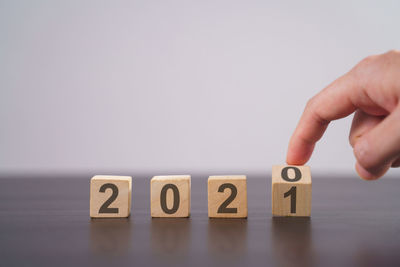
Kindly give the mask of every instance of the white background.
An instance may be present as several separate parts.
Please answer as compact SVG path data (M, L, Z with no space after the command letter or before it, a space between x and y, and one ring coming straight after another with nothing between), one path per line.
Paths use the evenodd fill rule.
M0 1L0 172L77 172L82 171L151 172L155 174L171 172L268 172L273 164L284 163L288 141L307 100L366 56L400 47L400 1L211 1ZM324 139L320 141L309 164L313 170L329 173L353 173L354 158L347 139L352 118L332 122Z

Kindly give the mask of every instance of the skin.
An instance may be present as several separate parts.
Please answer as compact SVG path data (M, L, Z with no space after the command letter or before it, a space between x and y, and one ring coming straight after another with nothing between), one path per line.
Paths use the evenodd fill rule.
M308 102L297 126L290 140L286 160L289 165L304 165L311 156L317 141L321 139L330 122L347 116L354 113L353 123L350 131L349 140L357 161L355 167L360 177L367 180L374 180L384 175L390 167L400 167L400 51L393 50L386 53L367 57L347 73L336 80L312 98Z

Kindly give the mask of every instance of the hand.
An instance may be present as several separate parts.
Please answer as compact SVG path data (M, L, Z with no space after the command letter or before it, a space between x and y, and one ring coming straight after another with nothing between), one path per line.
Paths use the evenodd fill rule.
M390 51L384 54L367 57L346 74L335 81L308 101L297 127L290 140L287 155L287 163L294 165L304 165L309 159L313 151L315 144L323 135L330 121L345 117L355 112L349 138L357 162L355 167L360 177L369 180L377 179L386 173L390 167L400 167L400 51Z

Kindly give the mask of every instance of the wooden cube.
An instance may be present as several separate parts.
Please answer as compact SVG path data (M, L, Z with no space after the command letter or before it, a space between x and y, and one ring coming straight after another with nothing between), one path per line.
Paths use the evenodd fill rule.
M210 218L247 218L248 213L247 204L247 181L246 176L242 175L236 175L234 176L210 176L208 179L208 214Z
M154 176L151 180L151 217L190 217L190 201L191 179L191 175L172 175L170 176Z
M311 207L312 185L310 168L306 166L276 165L272 167L272 214L275 216L311 216Z
M94 218L121 217L129 217L131 208L132 177L128 176L116 176L96 175L91 179L90 186L90 216Z

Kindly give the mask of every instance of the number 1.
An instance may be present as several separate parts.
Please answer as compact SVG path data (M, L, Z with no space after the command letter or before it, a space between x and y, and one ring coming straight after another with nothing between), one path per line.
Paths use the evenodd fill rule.
M296 213L296 194L297 188L296 186L292 186L289 191L288 191L284 193L284 198L289 197L290 195L290 199L291 213Z

